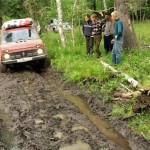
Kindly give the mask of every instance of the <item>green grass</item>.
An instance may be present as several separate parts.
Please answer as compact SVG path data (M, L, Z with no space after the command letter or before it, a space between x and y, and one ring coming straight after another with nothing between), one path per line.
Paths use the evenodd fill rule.
M150 31L149 27L150 29L150 21L146 21L143 23L144 22L136 23L134 25L134 29L136 33L139 43L143 45L144 44L145 44L149 43L150 45L150 36L149 35Z
M140 114L139 114L131 120L130 120L128 124L131 126L132 126L133 129L137 131L137 132L141 134L142 132L149 140L150 138L150 115L149 117L150 111L146 111L148 112L143 112Z
M132 105L134 101L132 97L129 101L120 103L120 104L116 102L116 103L113 104L113 106L111 114L114 116L119 116L123 118L125 118L129 116L133 115L132 106Z
M58 33L48 32L43 34L43 39L46 45L49 54L52 60L52 66L56 69L62 72L66 81L71 82L78 84L82 86L87 85L91 91L101 93L103 96L105 102L111 100L111 96L113 92L120 89L119 83L122 83L131 88L129 84L125 81L123 77L117 76L106 69L101 65L100 60L104 60L107 63L111 65L111 52L106 56L103 46L103 41L102 39L100 49L102 53L102 58L97 59L95 55L90 56L86 54L85 47L85 40L81 33L81 29L82 28L78 27L74 30L75 34L74 47L73 45L71 33L69 32L66 33L67 40L67 44L66 49L62 47ZM150 85L150 50L131 50L129 51L122 51L122 61L120 65L114 67L116 69L128 74L132 77L136 79L139 83L145 87ZM142 43L150 43L150 37L149 39L150 31L149 29L150 23L148 21L144 23L137 23L134 25L138 40ZM124 117L132 114L132 102L130 103L125 103L122 107L118 104L114 103L112 110L112 115L115 115ZM140 132L146 133L145 132L140 125L135 126L134 122L135 123L138 119L144 122L149 118L145 113L141 115L145 117L138 116L138 118L134 118L129 124L133 127ZM147 126L147 130L150 130L150 126ZM146 135L149 139L150 136Z

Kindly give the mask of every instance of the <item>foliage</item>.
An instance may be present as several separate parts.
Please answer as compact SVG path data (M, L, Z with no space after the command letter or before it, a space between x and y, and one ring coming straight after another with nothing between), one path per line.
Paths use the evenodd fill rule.
M4 15L11 18L19 18L26 17L26 13L24 8L23 5L22 1L20 0L6 0L2 2L4 6L2 10L3 10L4 14L2 15Z
M136 20L141 20L139 21L144 20L146 19L144 18L149 18L150 20L149 12L150 14L150 2L149 4L148 0L138 0L140 1L133 0L129 0L128 4L129 6L129 10L132 15L132 19L136 18Z
M55 18L57 18L56 5L56 4L55 0L28 0L0 0L0 16L3 16L3 18L8 18L6 17L13 18L18 18L31 17L36 20L39 20L42 27L43 29L48 22L49 24L50 19ZM96 6L96 11L98 10L102 10L104 9L103 0L96 1L94 0L78 0L74 1L70 0L61 0L62 4L63 13L63 17L64 21L72 22L73 21L75 25L79 25L85 14L87 13L91 14L94 10L94 3ZM148 1L146 0L141 1L129 0L129 5L130 11L134 13L136 15L135 11L136 13L137 11L139 16L139 10L143 9L142 10L141 13L142 17L148 15L150 10L149 7L150 5ZM114 6L114 0L107 0L107 8L110 8ZM111 12L114 9L110 9Z

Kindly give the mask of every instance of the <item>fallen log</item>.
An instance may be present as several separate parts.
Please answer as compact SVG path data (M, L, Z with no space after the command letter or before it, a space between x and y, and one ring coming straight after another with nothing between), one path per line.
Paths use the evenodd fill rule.
M133 97L135 98L141 95L142 92L140 91L136 91L134 92L128 92L126 93L116 92L112 95L116 98L120 97L124 98L128 98L126 99Z
M124 76L127 81L135 88L141 88L141 85L137 82L139 81L137 81L133 78L129 76L129 75L122 72L118 71L108 64L106 62L102 61L101 62L101 63L104 67L109 69L110 70L114 73L116 73Z

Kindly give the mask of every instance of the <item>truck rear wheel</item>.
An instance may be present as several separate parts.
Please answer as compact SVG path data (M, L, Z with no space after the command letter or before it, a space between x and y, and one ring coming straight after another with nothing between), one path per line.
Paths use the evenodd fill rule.
M0 64L0 73L5 73L7 70L7 66L1 63Z

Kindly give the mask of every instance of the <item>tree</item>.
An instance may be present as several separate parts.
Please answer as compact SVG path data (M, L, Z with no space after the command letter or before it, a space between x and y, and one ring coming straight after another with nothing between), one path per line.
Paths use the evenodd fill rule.
M115 2L117 12L118 11L120 15L120 19L122 20L123 24L124 31L123 42L123 47L124 49L128 49L139 48L139 46L137 40L136 35L134 31L134 29L131 22L128 12L128 7L126 1L127 0L116 0Z
M4 8L3 10L4 6L4 1L2 0L0 0L0 28L2 25L3 17L2 19L4 12Z
M61 1L60 0L56 0L57 9L58 17L58 25L59 23L58 27L61 40L61 42L64 48L66 46L66 42L65 35L63 29L63 25L62 16L62 12Z
M103 0L104 8L104 10L107 10L107 7L106 0Z
M24 7L23 4L22 0L5 0L4 5L5 6L4 11L4 15L11 18L18 18L16 19L20 18L23 18L27 16L27 12L26 12Z

